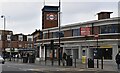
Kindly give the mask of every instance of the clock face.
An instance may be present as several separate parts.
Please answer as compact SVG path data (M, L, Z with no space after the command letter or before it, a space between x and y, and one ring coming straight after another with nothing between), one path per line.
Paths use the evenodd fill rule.
M47 20L57 20L57 15L55 14L49 13L51 14L47 14Z

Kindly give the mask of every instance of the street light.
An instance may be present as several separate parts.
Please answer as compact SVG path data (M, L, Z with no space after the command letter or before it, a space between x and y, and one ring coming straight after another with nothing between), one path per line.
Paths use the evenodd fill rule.
M98 53L98 37L99 37L97 33L95 36L95 37L97 40L97 68L99 68L99 64Z
M61 1L59 0L59 42L58 55L58 64L60 67L60 48L61 50L60 45L60 30L61 18L60 20L61 16L60 18L61 6Z
M12 51L13 51L12 48L12 32L10 32L10 60L8 61L11 61Z
M3 42L4 52L5 50L5 29L6 19L4 15L2 15L1 18L3 18L4 24L3 36Z

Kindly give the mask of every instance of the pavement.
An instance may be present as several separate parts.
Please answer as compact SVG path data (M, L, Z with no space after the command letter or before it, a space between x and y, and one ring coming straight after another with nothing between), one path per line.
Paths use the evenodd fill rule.
M77 72L82 71L88 71L93 72L91 71L99 73L104 71L105 73L105 71L110 73L115 72L116 73L120 73L120 70L117 69L117 66L115 62L109 60L105 61L104 61L103 65L104 63L103 68L102 70L101 68L101 62L99 59L99 68L96 67L97 65L95 60L94 67L95 68L88 68L87 64L83 64L79 61L76 62L76 66L75 67L75 62L73 62L73 66L62 66L62 62L60 66L58 66L58 61L54 61L54 63L52 66L52 62L49 60L45 61L47 62L43 61L36 60L35 63L24 63L25 64L28 65L35 65L41 67L38 69L30 69L27 71L79 71ZM22 62L22 60L16 61L11 60L13 61L8 61L7 59L7 62L17 63L22 64L23 64L23 63Z

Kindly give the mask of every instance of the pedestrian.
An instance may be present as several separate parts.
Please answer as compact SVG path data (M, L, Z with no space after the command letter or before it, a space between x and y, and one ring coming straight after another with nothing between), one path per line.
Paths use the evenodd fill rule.
M53 59L52 52L50 52L50 60L52 60Z
M66 61L67 57L67 55L64 51L62 58L63 67L64 66L65 66Z
M17 62L19 62L20 54L17 54Z
M27 53L27 58L29 58L29 53Z
M120 63L120 51L119 51L115 58L117 65L118 69L120 69L120 65L119 67Z

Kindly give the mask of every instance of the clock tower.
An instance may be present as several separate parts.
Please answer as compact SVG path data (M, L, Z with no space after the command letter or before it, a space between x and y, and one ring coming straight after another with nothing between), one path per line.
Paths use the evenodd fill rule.
M42 10L42 29L52 28L53 27L58 27L58 15L59 9L58 11L59 7L57 6L44 6Z

